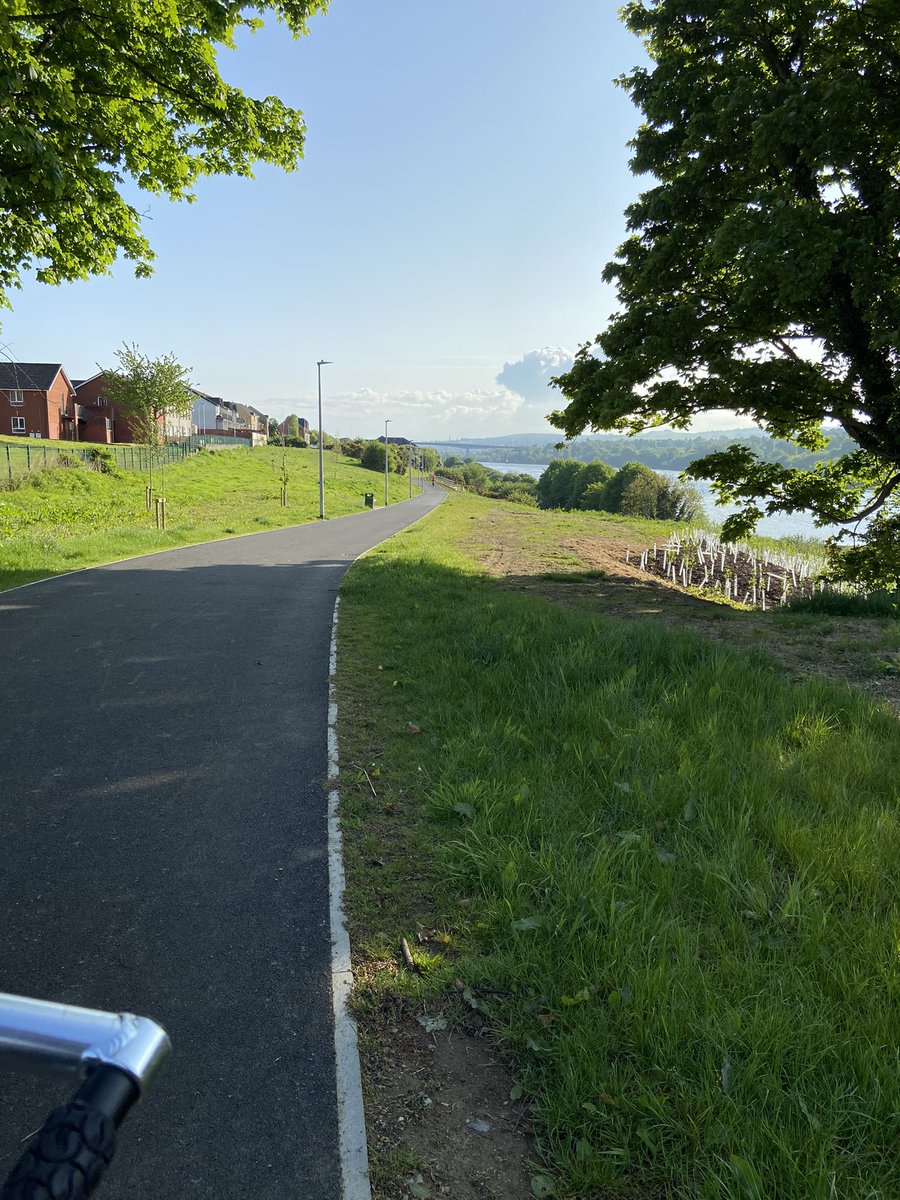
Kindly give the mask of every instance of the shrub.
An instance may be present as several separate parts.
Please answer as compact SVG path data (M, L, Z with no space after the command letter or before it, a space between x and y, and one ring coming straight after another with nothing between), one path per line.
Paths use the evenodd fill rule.
M365 468L371 470L384 471L385 463L385 443L375 440L366 443L361 456L361 465ZM388 444L388 472L402 473L402 464L396 447Z
M111 450L102 446L91 446L88 451L89 461L92 467L96 470L106 474L116 475L119 474L114 454Z

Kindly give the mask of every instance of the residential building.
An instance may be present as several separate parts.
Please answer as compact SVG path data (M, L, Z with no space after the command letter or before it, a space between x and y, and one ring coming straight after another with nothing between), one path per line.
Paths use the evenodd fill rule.
M137 440L127 413L111 404L106 392L105 375L101 372L85 380L74 381L77 400L82 413L82 419L79 425L79 439L84 441L114 443L132 443ZM188 437L194 432L190 413L184 416L168 414L159 423L160 432L166 440L180 440Z
M310 429L309 422L304 418L297 417L298 422L299 438L308 445L310 442ZM290 436L289 426L293 417L289 416L276 425L280 434L285 437Z
M247 406L249 411L256 420L257 423L255 427L258 431L268 434L269 424L269 416L252 406Z
M194 402L192 412L192 419L198 433L203 434L221 434L224 430L224 414L223 407L225 403L221 397L216 397L203 392L196 388L191 388L197 398Z
M84 414L84 422L81 440L100 443L110 443L120 440L132 441L132 437L122 438L115 438L115 413L104 393L105 376L100 372L86 380L73 380L72 384L76 394L76 399Z
M6 434L64 440L78 440L81 435L79 426L85 423L72 383L61 364L57 363L20 363L0 361L0 433Z
M202 435L216 435L243 438L253 445L265 444L268 432L268 418L253 407L211 396L196 389L192 389L198 397L193 406L192 417L198 433Z

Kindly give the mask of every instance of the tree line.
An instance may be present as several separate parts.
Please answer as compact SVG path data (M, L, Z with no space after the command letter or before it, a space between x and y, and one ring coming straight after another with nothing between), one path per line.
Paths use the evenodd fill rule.
M478 462L464 462L454 459L454 464L442 468L442 476L479 495L535 506L543 509L593 511L675 521L691 521L703 519L705 515L701 497L692 485L668 479L637 461L628 462L618 469L599 460L588 463L571 460L551 462L538 479L526 474L508 474L489 468Z

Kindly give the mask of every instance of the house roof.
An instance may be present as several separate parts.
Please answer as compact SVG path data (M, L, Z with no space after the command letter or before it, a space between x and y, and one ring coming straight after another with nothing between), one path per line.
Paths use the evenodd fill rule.
M221 397L216 397L206 393L195 387L190 387L190 389L198 398L198 399L206 401L214 405L222 405L224 402Z
M61 363L23 363L0 361L0 388L7 389L47 391L53 384L62 367Z
M101 377L105 373L102 371L98 371L93 375L85 379L71 380L72 386L76 391L87 383L95 380Z

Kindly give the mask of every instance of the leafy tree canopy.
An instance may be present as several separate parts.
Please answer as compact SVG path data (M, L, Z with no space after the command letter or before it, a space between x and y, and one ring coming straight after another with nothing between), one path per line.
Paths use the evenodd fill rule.
M583 346L572 369L556 380L568 404L553 420L571 438L587 427L634 432L665 423L685 429L697 414L724 408L750 415L767 431L814 451L824 445L823 422L836 422L854 440L849 453L806 469L762 462L749 448L736 447L702 458L690 469L695 477L713 478L723 499L746 499L744 511L724 523L728 536L746 533L764 511L811 509L824 521L848 522L883 505L900 483L900 12L895 0L632 0L622 9L625 22L645 42L654 65L637 69L621 81L645 116L633 143L633 169L656 180L627 211L630 235L604 274L617 288L621 307L592 346ZM884 509L872 527L891 519Z
M135 262L137 275L150 274L153 253L141 229L139 210L122 194L127 181L148 193L192 201L194 183L204 175L251 175L255 162L267 162L292 171L302 155L304 126L301 114L274 97L254 99L222 80L217 60L220 49L233 49L238 32L259 28L264 13L272 13L297 35L304 33L309 16L326 8L327 0L171 0L6 0L0 20L0 303L8 304L8 291L18 285L21 271L35 266L39 280L53 284L107 272L120 252Z
M164 437L164 423L167 416L185 415L191 411L195 395L190 389L189 372L170 354L154 360L142 353L136 345L125 345L117 354L118 367L104 370L105 390L111 403L124 411L137 441L152 447L160 445Z

